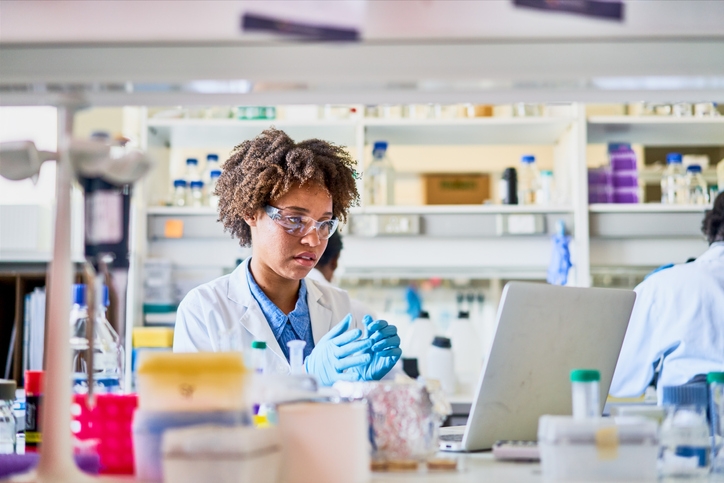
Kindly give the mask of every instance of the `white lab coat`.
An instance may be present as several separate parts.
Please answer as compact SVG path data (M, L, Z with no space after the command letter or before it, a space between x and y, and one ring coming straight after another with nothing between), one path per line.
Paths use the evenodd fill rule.
M694 262L678 265L653 274L636 288L637 297L619 357L609 393L617 397L635 397L641 395L653 377L653 364L664 355L664 362L658 383L658 387L684 384L696 375L716 371L724 371L724 242L716 242Z
M266 358L266 369L271 373L289 373L290 367L264 315L250 290L247 278L248 259L231 273L195 288L183 299L178 308L174 337L174 352L218 351L232 338L239 341L242 351L248 354L253 341L263 341L267 343ZM350 328L364 330L362 320L365 314L356 311L345 291L307 279L307 296L313 337L315 344L350 312L354 316Z

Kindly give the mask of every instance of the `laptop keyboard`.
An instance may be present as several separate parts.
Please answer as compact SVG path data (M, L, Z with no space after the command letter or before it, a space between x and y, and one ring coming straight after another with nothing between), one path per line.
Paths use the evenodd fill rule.
M462 442L463 436L463 434L446 434L438 436L440 440L446 442Z

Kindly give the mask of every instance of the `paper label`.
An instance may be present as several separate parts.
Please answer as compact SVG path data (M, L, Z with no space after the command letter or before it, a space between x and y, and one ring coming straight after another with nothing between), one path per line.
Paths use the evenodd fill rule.
M617 427L613 426L612 427L602 428L596 431L595 437L598 459L602 461L614 460L618 458L618 452L619 440Z
M108 244L116 244L121 242L123 238L123 204L122 193L116 191L103 190L94 192L87 196L86 201L86 243L91 245Z

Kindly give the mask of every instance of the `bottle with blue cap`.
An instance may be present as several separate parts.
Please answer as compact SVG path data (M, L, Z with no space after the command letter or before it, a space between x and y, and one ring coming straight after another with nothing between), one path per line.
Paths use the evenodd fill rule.
M394 205L395 172L393 166L387 154L388 143L384 141L379 141L374 143L372 161L363 174L364 188L364 204L370 206Z
M211 173L214 171L219 171L220 169L219 156L216 154L208 154L206 157L206 163L204 168L203 175L201 180L204 184L204 191L205 199L209 200L208 199L212 193L211 178Z
M670 205L677 204L685 204L687 197L685 186L685 173L682 162L682 155L679 153L667 153L667 166L662 175L661 182L661 190L662 192L661 203Z
M693 164L688 166L685 181L687 193L687 200L689 204L701 205L708 204L709 200L708 186L704 178L703 178L701 166Z
M187 184L186 180L182 179L176 179L173 184L174 185L174 189L172 197L172 205L178 207L183 207L187 205Z
M698 478L705 477L709 472L709 459L711 444L709 426L707 421L708 391L705 383L691 383L679 386L670 386L661 388L661 402L667 412L660 431L659 471L662 478Z
M536 165L535 156L531 155L523 155L521 158L521 166L518 173L518 204L525 205L532 205L536 204L536 200L537 194L540 188L540 172Z
M220 176L221 176L222 171L217 169L210 172L210 182L208 190L208 205L213 208L218 208L219 201L219 197L216 193L216 187Z
M204 187L204 183L201 181L192 181L190 184L189 200L189 204L191 207L198 208L204 206L204 193L203 191Z
M198 164L198 158L186 158L186 169L184 177L188 184L194 181L201 181L201 177Z
M122 391L123 377L123 371L125 363L125 351L121 340L107 319L106 311L110 302L108 288L104 284L96 297L97 311L97 318L94 327L93 373L94 391L102 393L118 393ZM73 354L72 359L72 370L73 390L77 393L86 393L88 389L88 363L87 359L89 346L87 335L89 314L87 302L87 288L85 284L73 284L73 304L70 317L71 331L70 345Z

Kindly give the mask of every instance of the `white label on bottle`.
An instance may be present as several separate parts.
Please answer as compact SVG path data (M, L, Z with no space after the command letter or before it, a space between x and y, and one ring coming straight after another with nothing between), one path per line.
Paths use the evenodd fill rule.
M121 242L123 238L123 203L122 194L119 192L107 190L92 192L86 199L86 242L93 245L102 244L113 244Z

